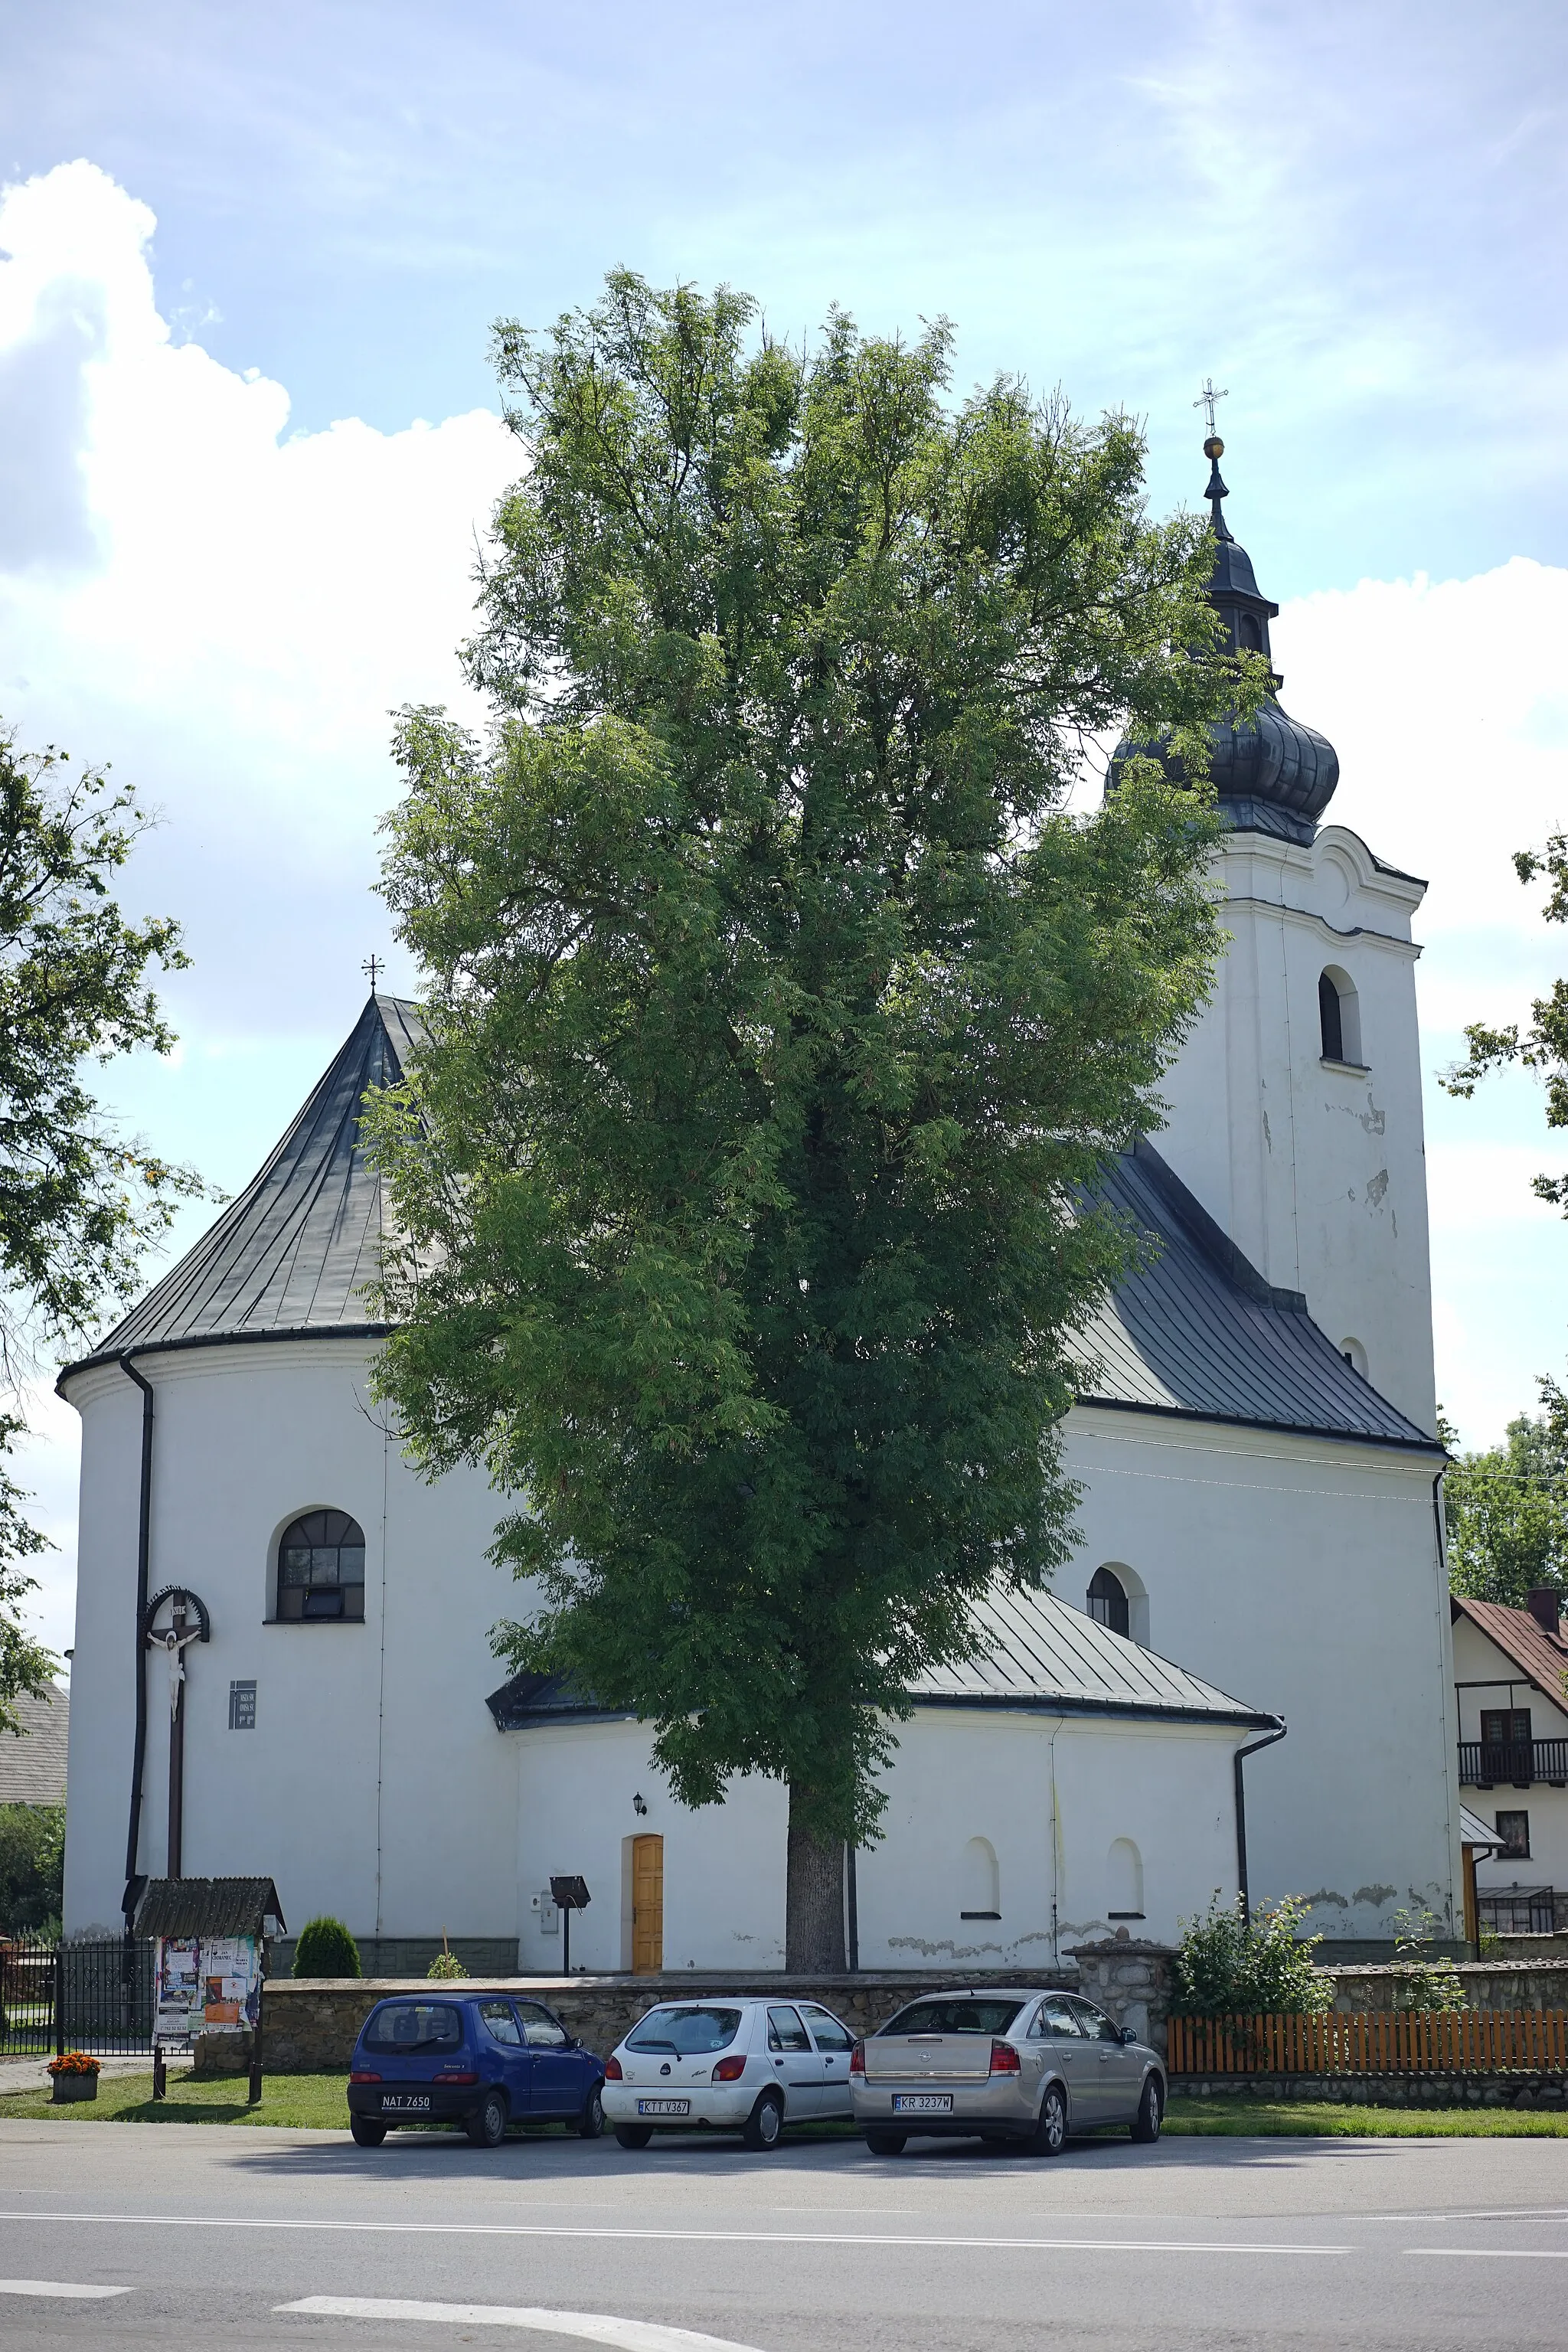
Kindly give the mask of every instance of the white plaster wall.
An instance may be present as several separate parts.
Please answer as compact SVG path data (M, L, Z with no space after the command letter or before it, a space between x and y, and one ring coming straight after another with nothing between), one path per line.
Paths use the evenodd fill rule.
M1079 1939L1115 1932L1109 1912L1108 1860L1113 1840L1132 1838L1143 1861L1146 1920L1126 1922L1132 1937L1174 1937L1179 1915L1202 1910L1216 1888L1229 1898L1237 1889L1231 1758L1241 1736L1231 1727L922 1708L900 1731L881 1842L857 1858L859 1956L862 1968L1041 1966ZM752 1776L733 1783L725 1804L690 1813L676 1803L650 1759L647 1731L632 1722L544 1726L510 1735L519 1759L519 1879L527 1895L545 1889L552 1874L576 1872L587 1880L593 1903L572 1922L573 1966L613 1969L626 1964L621 1899L625 1842L648 1831L664 1836L664 1956L666 1969L763 1969L783 1966L787 1798L782 1784ZM963 1848L974 1837L987 1838L998 1857L1002 1918L996 1924L962 1921ZM526 1909L520 1955L524 1969L553 1970L562 1965L563 1935L542 1930L542 1913Z
M859 1958L864 1968L1040 1966L1079 1941L1112 1935L1123 1924L1133 1937L1173 1942L1181 1916L1203 1911L1216 1890L1230 1900L1237 1890L1232 1757L1248 1732L1177 1723L932 1707L899 1728L900 1750L889 1775L883 1842L858 1857ZM994 1923L962 1919L963 1849L973 1837L986 1838L997 1855L1001 1919ZM1112 1921L1109 1856L1119 1838L1134 1843L1142 1863L1144 1919Z
M1426 885L1381 868L1357 835L1331 824L1309 848L1249 833L1228 835L1216 858L1230 946L1217 973L1215 992L1164 1082L1170 1120L1156 1144L1222 1228L1273 1284L1304 1291L1314 1318L1336 1345L1358 1341L1371 1381L1426 1432L1436 1428L1426 1166L1411 920ZM1328 965L1346 972L1358 992L1363 1073L1328 1065L1322 1060L1317 982Z
M1055 1579L1058 1595L1082 1610L1095 1567L1123 1560L1136 1570L1147 1591L1149 1645L1259 1711L1281 1715L1289 1735L1246 1765L1249 1874L1255 1903L1297 1893L1312 1897L1311 1927L1333 1938L1377 1938L1392 1934L1393 1911L1419 1901L1447 1919L1460 1920L1457 1758L1448 1598L1436 1543L1430 1483L1436 1465L1372 1447L1080 1407L1066 1423L1068 1469L1085 1482L1076 1557Z
M485 1559L497 1507L482 1476L458 1475L432 1490L414 1476L367 1401L363 1344L326 1339L147 1354L138 1366L156 1389L150 1590L182 1581L201 1594L212 1616L213 1639L187 1654L184 1874L269 1873L292 1927L320 1910L341 1916L355 1933L514 1934L515 1771L482 1700L505 1675L488 1648L489 1627L513 1606L513 1587ZM133 1629L141 1396L122 1373L108 1367L69 1383L83 1425L75 1704L68 1806L67 1931L117 1919L122 1889L134 1706ZM365 1622L268 1623L272 1545L298 1512L326 1504L350 1511L366 1534ZM147 1659L149 1718L140 1869L155 1876L166 1869L168 1684L161 1660ZM256 1729L227 1729L230 1679L258 1682Z
M1521 1790L1504 1784L1487 1790L1466 1786L1460 1792L1467 1806L1494 1828L1500 1810L1524 1811L1529 1814L1531 1853L1527 1861L1478 1855L1477 1880L1479 1890L1542 1885L1568 1890L1568 1791L1539 1782ZM1530 1708L1534 1739L1568 1739L1568 1707L1550 1701L1471 1621L1461 1616L1451 1628L1460 1741L1479 1740L1481 1709L1514 1706Z

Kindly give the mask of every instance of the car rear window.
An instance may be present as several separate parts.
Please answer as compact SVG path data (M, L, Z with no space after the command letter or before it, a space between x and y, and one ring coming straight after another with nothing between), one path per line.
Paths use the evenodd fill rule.
M461 2013L457 2008L445 2004L408 2001L385 2004L374 2014L364 2029L364 2045L369 2049L392 2053L459 2047L464 2040Z
M637 2024L624 2046L633 2050L661 2051L678 2055L704 2055L725 2049L734 2039L741 2024L741 2010L724 2007L694 2006L677 2009L656 2009Z
M995 2035L1007 2032L1022 2006L1016 1998L1004 1996L997 1998L931 1998L912 2003L878 2030L883 2035L944 2034Z

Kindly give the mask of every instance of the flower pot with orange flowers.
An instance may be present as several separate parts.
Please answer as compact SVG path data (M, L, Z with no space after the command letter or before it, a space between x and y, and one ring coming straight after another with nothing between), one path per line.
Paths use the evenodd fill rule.
M84 2052L70 2051L50 2061L47 2069L52 2084L52 2104L60 2104L96 2099L100 2068L99 2059Z

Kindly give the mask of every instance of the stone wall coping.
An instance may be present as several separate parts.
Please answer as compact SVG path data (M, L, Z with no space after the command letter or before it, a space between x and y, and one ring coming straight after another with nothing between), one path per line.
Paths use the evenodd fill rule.
M1057 1979L1076 1977L1076 1969L1058 1967L1037 1971L1018 1970L963 1973L948 1970L866 1971L839 1975L808 1973L717 1971L647 1975L576 1973L555 1977L482 1974L465 1979L394 1978L268 1978L267 1997L309 1997L314 1993L374 1992L377 1998L414 1992L455 1995L502 1989L514 1993L647 1992L651 2000L693 1992L708 1995L721 1989L744 1998L784 1997L833 1988L847 1991L868 1988L917 1989L931 1983L948 1990L972 1984L987 1990L1011 1987L1048 1989ZM1115 1945L1108 1948L1120 1955L1136 1948Z

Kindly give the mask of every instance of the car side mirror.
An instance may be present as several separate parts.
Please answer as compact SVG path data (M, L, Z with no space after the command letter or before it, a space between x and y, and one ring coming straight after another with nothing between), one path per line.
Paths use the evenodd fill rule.
M1139 2039L1136 2029L1131 2026L1125 2026L1121 2029L1120 2039L1124 2045L1135 2042Z

